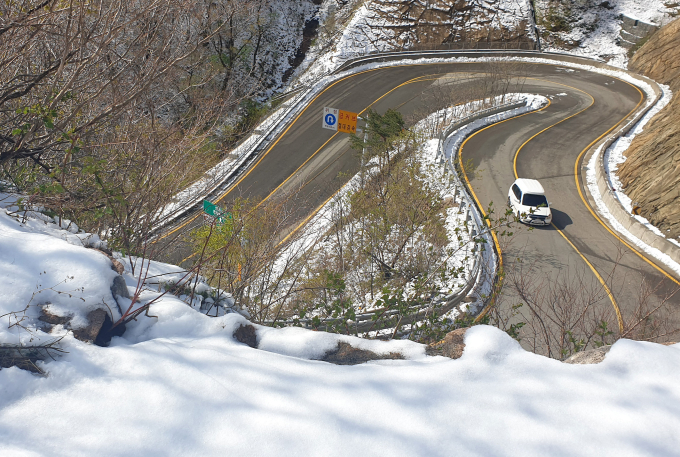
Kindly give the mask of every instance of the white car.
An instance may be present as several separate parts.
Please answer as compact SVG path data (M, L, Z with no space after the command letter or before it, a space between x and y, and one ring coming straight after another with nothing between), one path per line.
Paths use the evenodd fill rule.
M521 222L533 225L550 225L552 221L552 216L549 203L545 195L543 187L537 180L520 178L513 183L508 194L508 205Z

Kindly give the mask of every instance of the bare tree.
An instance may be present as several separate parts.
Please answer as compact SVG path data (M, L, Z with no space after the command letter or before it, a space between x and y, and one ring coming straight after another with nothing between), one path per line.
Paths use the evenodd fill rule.
M217 1L163 0L72 2L22 0L0 4L0 164L5 178L13 181L22 192L32 195L29 201L67 217L78 217L80 225L112 240L126 250L139 250L145 233L157 223L160 209L180 190L198 177L202 168L216 162L232 144L224 141L217 132L228 120L242 116L242 103L268 84L279 84L271 75L280 73L275 66L286 62L285 55L294 52L293 44L279 38L289 26L302 27L303 16L294 17L301 5L291 2L278 3L268 0ZM271 53L285 57L272 60Z

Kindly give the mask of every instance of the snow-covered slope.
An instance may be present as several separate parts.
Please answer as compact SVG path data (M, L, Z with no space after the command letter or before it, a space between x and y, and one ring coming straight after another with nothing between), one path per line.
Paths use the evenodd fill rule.
M465 350L460 360L425 356L424 346L408 341L373 341L294 328L276 329L255 326L259 349L250 348L231 337L237 328L248 323L238 312L211 318L172 294L152 305L149 314L131 322L123 337L114 337L109 348L83 343L56 325L52 334L67 335L59 342L66 353L40 365L48 375L42 377L14 367L0 370L0 456L128 456L407 455L411 456L490 455L505 456L680 455L680 386L680 345L667 346L623 340L616 343L600 365L570 365L526 352L505 333L488 326L473 327L465 336ZM2 211L0 217L1 313L31 305L24 327L8 329L8 315L1 321L4 342L21 335L26 345L31 336L50 337L31 326L39 305L51 300L71 314L102 302L115 307L109 288L113 275L107 257L82 245L83 234L77 235L36 219L24 224ZM341 341L378 353L401 353L404 360L382 360L356 366L338 366L316 360ZM54 290L79 290L69 296L50 290L30 300L36 283L51 284L72 277ZM154 275L173 270L169 265L153 264Z
M231 340L230 333L243 319L234 314L212 320L188 309L173 306L164 313L168 320L157 323L156 337L136 344L122 338L106 349L73 342L64 360L50 364L50 376L42 379L16 369L0 370L0 453L4 456L269 456L302 455L318 456L376 455L415 456L593 456L679 455L680 395L676 380L680 377L680 348L628 341L617 342L602 363L594 366L568 365L523 351L514 340L493 327L477 326L467 333L465 353L460 360L421 356L408 360L379 361L357 366L339 366L251 348ZM268 330L280 334L276 350L306 356L305 345L322 348L300 329Z

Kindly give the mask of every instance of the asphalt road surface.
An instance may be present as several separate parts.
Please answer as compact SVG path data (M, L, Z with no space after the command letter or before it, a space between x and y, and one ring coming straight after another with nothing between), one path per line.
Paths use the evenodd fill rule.
M629 250L594 217L579 192L583 187L579 161L588 145L617 125L642 103L645 96L634 86L611 77L557 65L523 64L514 70L523 84L522 92L545 95L552 100L547 108L502 122L478 132L466 141L461 151L463 162L468 164L467 176L478 201L484 208L492 201L497 213L504 212L509 187L516 177L539 179L553 208L553 226L529 230L522 226L516 229L513 237L501 240L507 283L526 282L518 287L505 287L502 302L507 307L523 300L522 293L540 293L547 285L561 283L585 295L591 294L610 304L611 310L625 319L631 316L642 297L658 302L677 289L678 282L652 262ZM371 107L382 113L389 108L398 108L411 123L440 108L442 88L464 95L474 93L475 78L488 70L488 65L477 63L442 63L382 68L355 74L334 83L312 101L299 116L217 202L226 209L236 196L257 199L295 198L294 217L288 230L293 230L341 187L359 168L359 157L349 146L348 135L322 129L322 108L328 106L360 113ZM174 246L173 251L167 250L163 260L179 263L193 254L190 247L181 241L182 235L203 222L197 213L165 233L158 243ZM680 298L678 294L670 300L677 308Z

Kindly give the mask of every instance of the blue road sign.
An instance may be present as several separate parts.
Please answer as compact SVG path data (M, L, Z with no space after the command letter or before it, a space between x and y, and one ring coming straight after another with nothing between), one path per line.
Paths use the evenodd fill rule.
M336 131L338 130L338 118L339 110L334 108L324 107L322 118L323 121L322 126L323 128Z

